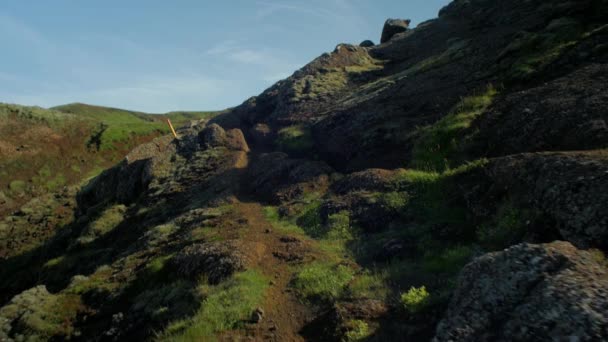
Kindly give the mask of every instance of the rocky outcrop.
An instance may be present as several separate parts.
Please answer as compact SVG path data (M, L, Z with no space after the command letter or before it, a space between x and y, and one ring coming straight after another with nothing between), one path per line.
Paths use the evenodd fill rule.
M252 165L249 171L250 182L252 191L257 195L272 202L277 203L290 200L312 191L319 191L327 188L332 169L323 162L312 161L303 159L290 159L286 153L275 152L263 155L256 161Z
M390 189L395 177L401 170L370 169L369 169L363 171L351 173L332 185L332 190L339 194L345 194L356 191L386 191Z
M388 19L385 23L383 29L381 39L382 44L387 42L395 35L399 33L407 31L408 28L411 21L409 19L405 20L401 19Z
M228 243L207 243L205 244L197 244L186 247L175 256L172 262L175 266L178 274L184 277L192 279L196 279L203 274L208 277L209 283L216 284L229 277L234 273L245 269L245 256L239 253L235 246Z
M608 64L593 64L566 76L533 88L509 94L496 100L496 104L479 118L470 130L477 132L469 149L471 154L482 156L500 156L526 152L585 150L608 147L608 112L604 109L608 99Z
M226 131L219 125L214 123L208 126L199 133L200 142L203 147L206 148L225 147L232 150L249 152L249 147L241 130L239 129L231 129Z
M171 155L175 154L177 149L172 136L165 136L154 139L152 142L139 146L129 153L121 163L114 167L106 170L97 177L92 180L78 193L77 200L80 211L85 211L89 208L104 203L114 201L127 204L132 202L145 190L156 173L162 169L162 165L166 164L170 162Z
M369 40L363 40L359 45L360 47L364 47L367 48L375 46L375 43L373 41Z
M459 278L455 292L443 321L439 324L434 341L512 341L557 340L598 341L608 339L608 272L604 261L599 261L593 253L578 250L567 242L557 242L549 244L539 245L521 244L500 252L485 255L476 259L465 267Z
M554 220L562 237L581 248L595 247L608 250L608 217L606 213L606 203L608 203L608 153L604 151L595 152L559 153L543 153L516 155L494 160L488 165L486 170L496 189L503 189L512 195L519 196L532 206L544 212Z

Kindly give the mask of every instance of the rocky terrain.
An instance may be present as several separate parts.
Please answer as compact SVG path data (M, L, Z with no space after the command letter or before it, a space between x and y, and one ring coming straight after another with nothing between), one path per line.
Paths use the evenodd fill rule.
M240 106L187 124L178 131L178 140L166 134L131 149L123 160L81 185L37 196L31 201L60 198L61 207L28 204L5 215L0 231L4 243L0 263L0 340L323 341L608 341L608 188L608 1L456 0L441 10L438 17L411 28L407 19L388 19L379 46L367 40L360 45L341 44Z

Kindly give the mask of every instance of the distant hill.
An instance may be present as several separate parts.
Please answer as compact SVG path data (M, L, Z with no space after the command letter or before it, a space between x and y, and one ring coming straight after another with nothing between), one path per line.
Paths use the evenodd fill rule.
M175 112L164 114L152 114L77 103L47 109L9 104L0 104L0 216L8 213L33 198L48 192L53 192L66 185L75 184L93 176L122 159L129 150L160 135L169 133L169 129L165 121L168 117L176 127L189 121L214 116L216 112Z

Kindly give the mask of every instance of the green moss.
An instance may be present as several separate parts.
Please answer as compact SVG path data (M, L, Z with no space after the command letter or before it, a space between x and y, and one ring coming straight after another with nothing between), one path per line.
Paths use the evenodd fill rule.
M429 305L430 301L430 295L427 291L425 286L419 287L421 288L412 287L405 293L402 294L400 298L402 303L407 311L413 314L419 313L423 310Z
M261 303L268 282L260 273L254 270L250 270L235 275L227 281L217 286L200 285L199 292L204 299L199 310L191 318L172 322L158 338L159 341L190 341L213 340L216 333L236 328L250 317L251 312Z
M280 150L291 155L302 156L307 155L313 151L314 143L310 129L311 128L299 125L292 126L281 129L278 133L278 137L276 141L277 147Z
M294 288L297 290L298 294L304 298L311 300L331 301L340 297L343 293L347 284L353 279L354 275L353 270L346 266L323 262L314 262L304 267L296 276L293 283Z
M412 165L416 168L431 171L442 172L454 167L459 163L462 157L458 155L465 140L464 132L479 115L484 112L498 92L491 85L480 95L463 98L448 115L432 125L421 129L418 133L420 136L414 145Z

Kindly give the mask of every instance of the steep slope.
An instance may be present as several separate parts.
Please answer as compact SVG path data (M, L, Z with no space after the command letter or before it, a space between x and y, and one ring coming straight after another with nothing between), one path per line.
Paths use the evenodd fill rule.
M0 339L151 340L387 341L608 340L607 247L608 139L607 129L608 1L456 0L441 10L438 18L396 35L383 44L369 48L342 44L243 104L208 120L200 120L179 130L178 140L166 135L133 149L126 158L82 187L73 203L75 219L57 230L55 236L26 253L14 253L0 262ZM36 218L32 213L23 212L25 221Z

